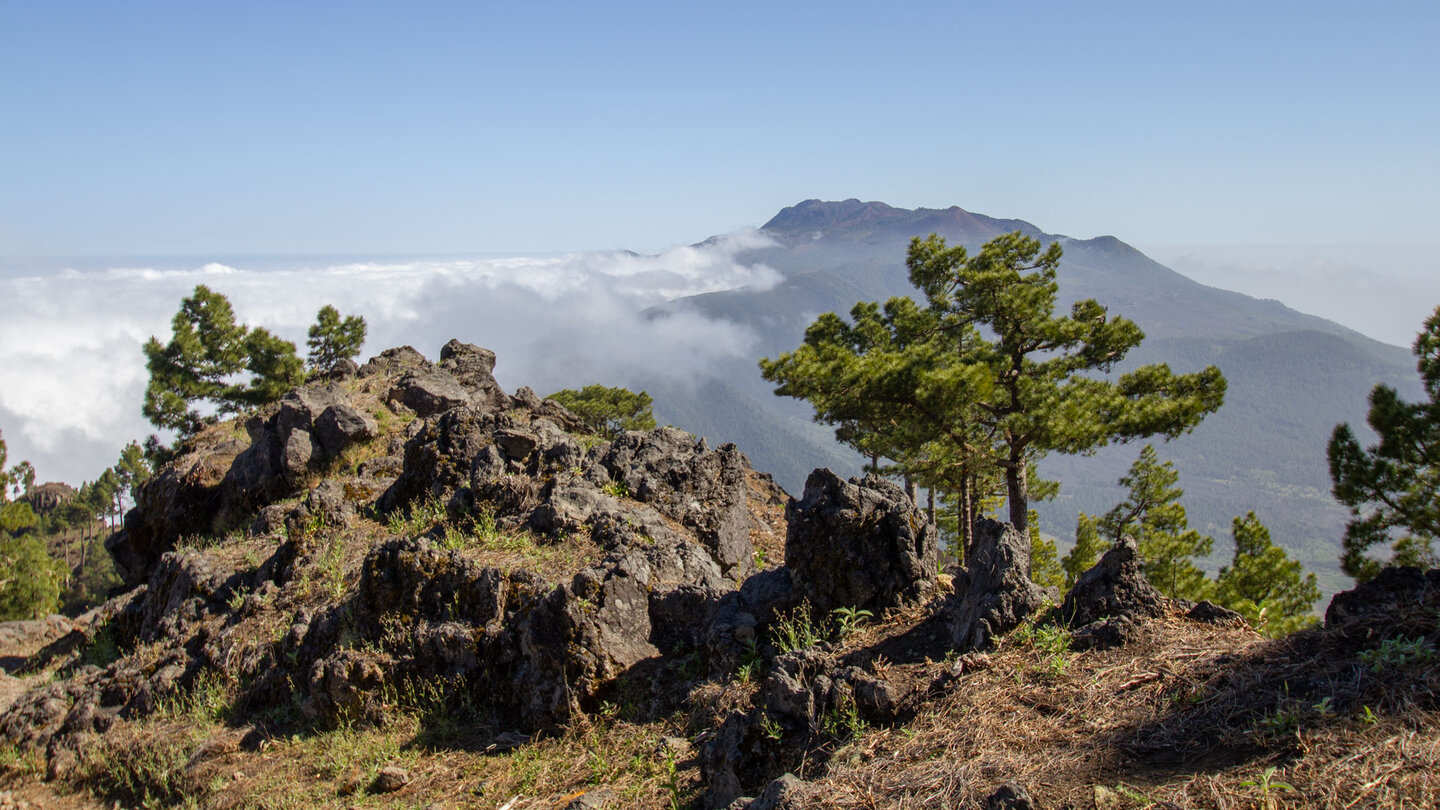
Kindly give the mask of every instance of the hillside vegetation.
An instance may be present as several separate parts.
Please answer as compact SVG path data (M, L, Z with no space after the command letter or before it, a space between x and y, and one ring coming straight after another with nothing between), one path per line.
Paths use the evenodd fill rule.
M1228 610L1163 597L1143 580L1134 543L1116 544L1062 596L1030 582L1030 541L1005 524L981 520L967 565L942 572L936 530L898 485L874 476L851 480L817 469L791 499L731 444L716 447L672 427L601 435L557 402L495 384L493 353L452 340L433 363L408 347L387 351L359 367L345 364L252 413L201 427L144 486L121 531L108 540L124 593L77 619L3 625L8 676L0 681L0 803L69 807L492 807L496 808L1137 807L1413 806L1431 801L1440 760L1440 572L1393 568L1331 603L1324 626L1269 641Z

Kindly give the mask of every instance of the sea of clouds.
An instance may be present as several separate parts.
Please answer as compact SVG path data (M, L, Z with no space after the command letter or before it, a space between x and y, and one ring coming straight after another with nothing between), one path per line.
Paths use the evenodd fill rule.
M743 287L766 289L781 281L778 273L763 264L742 262L741 253L768 244L763 234L749 230L652 255L615 251L534 257L330 263L263 270L212 262L187 269L120 267L96 271L74 271L0 280L0 428L12 462L31 459L41 480L88 481L113 462L124 444L155 431L139 413L147 376L141 346L152 335L166 342L179 301L201 283L229 297L239 322L264 327L295 343L303 356L306 330L325 303L365 318L370 329L361 360L391 346L411 345L433 359L450 337L484 346L497 352L496 378L508 391L527 384L541 394L594 382L616 385L642 373L698 383L712 361L753 355L755 335L734 322L713 320L680 308L659 317L645 314L647 308L685 296Z

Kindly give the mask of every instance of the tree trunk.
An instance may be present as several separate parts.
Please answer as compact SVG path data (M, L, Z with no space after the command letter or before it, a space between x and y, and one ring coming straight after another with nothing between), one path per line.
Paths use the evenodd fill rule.
M1010 522L1023 537L1028 534L1028 485L1026 464L1023 453L1012 451L1005 472L1009 510Z
M918 488L915 482L909 474L903 475L904 488L912 506L918 505Z
M927 505L926 509L929 522L933 525L936 519L936 501L934 487L927 488Z
M974 478L967 465L962 471L961 478L961 488L958 499L957 508L957 532L960 537L961 559L962 565L971 555L974 531L975 492L976 488Z

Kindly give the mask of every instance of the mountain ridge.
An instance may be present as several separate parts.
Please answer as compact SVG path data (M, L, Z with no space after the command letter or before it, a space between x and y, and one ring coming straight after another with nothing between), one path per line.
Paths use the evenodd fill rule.
M796 490L810 468L849 458L848 472L859 472L860 458L830 441L818 443L808 404L776 398L754 362L796 348L808 323L824 311L847 313L855 303L912 294L903 258L910 239L934 232L973 251L995 235L1016 230L1065 248L1058 275L1060 304L1093 297L1114 314L1133 319L1148 335L1125 366L1164 361L1183 372L1217 362L1232 382L1226 405L1193 433L1157 448L1180 469L1193 524L1217 538L1212 570L1228 560L1230 518L1253 507L1282 543L1321 575L1327 594L1344 586L1336 562L1346 512L1330 497L1323 445L1336 423L1363 426L1368 392L1377 381L1393 385L1407 396L1418 395L1412 358L1405 349L1377 341L1333 321L1294 310L1283 303L1205 285L1163 265L1112 234L1083 239L1048 233L1026 220L993 218L959 208L911 210L854 198L832 202L811 199L783 209L759 228L774 244L735 255L736 262L767 264L784 278L770 290L731 290L678 299L649 310L652 317L686 309L751 327L756 337L755 356L711 367L715 381L704 398L654 377L631 380L656 394L656 415L688 429L735 440L785 487ZM1060 500L1039 506L1045 530L1065 542L1073 531L1075 511L1103 511L1123 497L1115 483L1134 457L1135 447L1106 447L1090 458L1051 456L1041 462L1046 475L1062 481Z

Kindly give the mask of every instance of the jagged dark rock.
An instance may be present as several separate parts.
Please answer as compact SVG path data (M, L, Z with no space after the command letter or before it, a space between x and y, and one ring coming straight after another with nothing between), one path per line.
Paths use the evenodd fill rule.
M701 440L675 428L663 427L646 433L629 432L612 442L598 460L611 480L623 486L629 495L694 532L701 543L710 551L726 576L739 581L755 571L753 546L749 534L756 526L747 509L746 492L748 463L733 444L725 444L713 451Z
M1186 610L1186 617L1194 621L1212 624L1218 624L1244 621L1244 617L1237 612L1215 604L1207 600L1203 600Z
M1017 627L1045 604L1045 591L1029 580L1030 540L1019 533L1010 524L982 518L975 525L975 537L966 567L955 576L953 592L946 605L953 644L962 652L987 648L991 641Z
M839 607L861 608L877 612L928 596L933 591L938 569L937 531L898 486L873 474L846 482L830 471L822 468L809 475L802 498L787 507L786 562L793 573L797 594L823 613Z
M1027 790L1016 782L1005 782L984 800L983 810L1034 810L1036 806Z
M1133 539L1127 536L1104 554L1095 566L1083 573L1068 593L1060 609L1060 619L1069 626L1077 628L1111 617L1124 616L1132 619L1164 615L1166 599L1146 580L1140 567L1137 545Z
M510 407L510 398L501 388L492 376L496 360L494 352L477 346L452 339L441 348L439 368L447 372L463 387L469 391L471 403L486 409L502 410Z
M1412 610L1440 609L1440 567L1427 570L1408 566L1383 567L1376 576L1353 589L1335 594L1325 612L1325 626L1332 628L1354 621L1398 615Z

